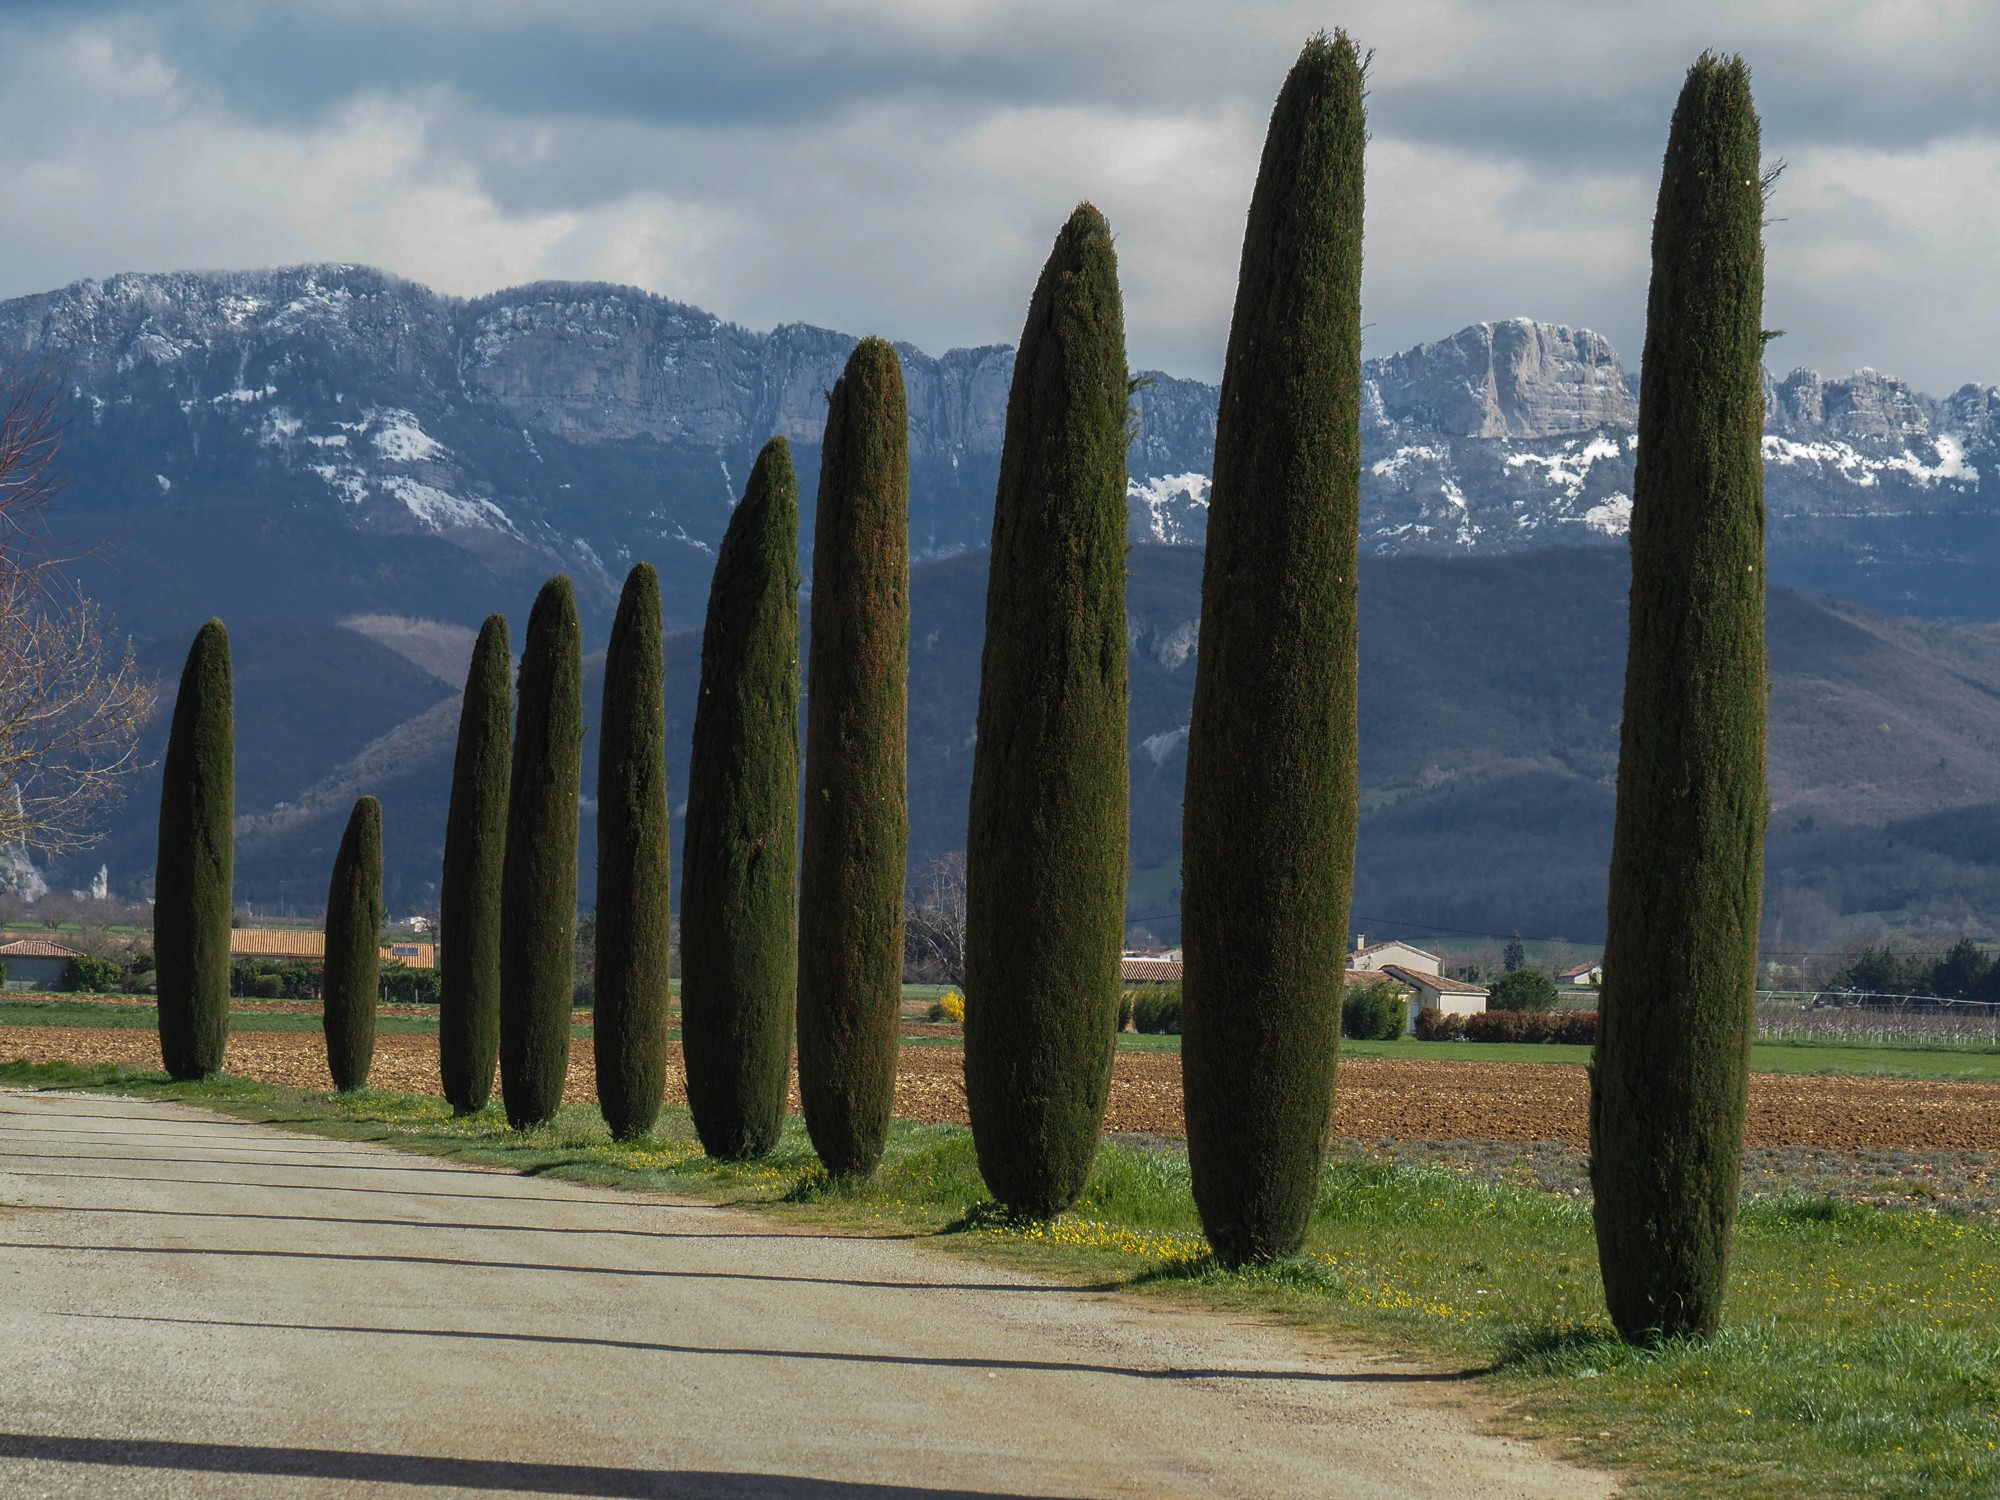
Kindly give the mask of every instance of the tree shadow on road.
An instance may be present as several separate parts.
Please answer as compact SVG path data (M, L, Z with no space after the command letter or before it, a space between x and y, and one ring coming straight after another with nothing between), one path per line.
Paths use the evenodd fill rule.
M0 1433L0 1459L200 1473L257 1475L282 1478L376 1482L492 1493L580 1495L608 1500L802 1500L820 1495L839 1500L1007 1500L1003 1492L904 1486L791 1475L641 1469L315 1448L269 1447L234 1444Z
M522 1343L676 1355L931 1368L1113 1376L1152 1381L1211 1381L1232 1380L1337 1384L1445 1384L1464 1380L1479 1372L1396 1370L1261 1369L1220 1366L1142 1366L1055 1360L690 1345L578 1335L351 1325L321 1325L247 1320L191 1319L130 1314L68 1314L79 1319L212 1328L417 1338L450 1341Z

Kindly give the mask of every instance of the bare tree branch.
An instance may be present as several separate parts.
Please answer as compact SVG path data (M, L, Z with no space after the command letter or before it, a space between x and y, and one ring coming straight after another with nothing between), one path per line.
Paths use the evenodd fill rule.
M44 373L24 375L17 371L0 377L0 845L57 856L87 848L102 838L101 816L121 801L129 774L141 768L137 736L158 702L156 685L140 673L130 640L106 634L97 608L77 591L45 544L44 511L60 489L59 385Z
M966 917L966 854L960 849L932 857L919 870L905 916L905 969L912 981L964 985Z

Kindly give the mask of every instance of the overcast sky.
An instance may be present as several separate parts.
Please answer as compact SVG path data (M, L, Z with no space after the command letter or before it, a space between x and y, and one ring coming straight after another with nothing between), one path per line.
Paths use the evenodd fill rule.
M1868 364L1935 391L2000 381L2000 9L1992 0L1353 0L1341 7L1186 0L732 0L727 4L626 0L185 0L6 0L0 14L0 296L118 272L359 260L461 295L549 277L628 281L759 329L793 320L910 340L927 349L1013 340L1052 234L1078 198L1095 200L1118 232L1132 364L1214 379L1225 339L1245 209L1272 97L1307 34L1340 23L1374 53L1365 298L1370 353L1391 352L1482 320L1521 316L1598 328L1634 361L1641 341L1650 211L1671 103L1687 65L1704 46L1743 52L1752 65L1768 158L1787 161L1768 235L1767 326L1788 330L1769 358L1838 374Z

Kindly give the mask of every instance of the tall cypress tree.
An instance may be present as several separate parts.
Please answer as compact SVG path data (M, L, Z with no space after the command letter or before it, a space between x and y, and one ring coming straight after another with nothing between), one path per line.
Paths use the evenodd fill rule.
M787 442L774 436L760 453L724 536L712 579L702 647L699 694L691 749L682 874L682 1025L689 1103L699 1137L710 1155L729 1160L766 1155L779 1137L786 1101L796 987L795 893L798 804L799 583L797 482Z
M328 894L323 985L323 1023L330 1071L336 1091L347 1092L366 1087L374 1049L379 988L380 930L386 913L382 903L382 838L380 805L373 796L357 799L336 855Z
M160 1039L164 1066L176 1080L192 1080L220 1071L227 1043L233 879L233 696L229 641L223 622L212 618L197 634L184 664L163 767L154 913Z
M1301 1245L1314 1201L1331 1118L1357 811L1357 609L1364 65L1353 43L1342 33L1308 41L1275 103L1249 213L1222 383L1203 582L1200 646L1188 746L1183 841L1184 1087L1193 1193L1215 1254L1228 1266L1290 1255Z
M1628 1340L1712 1333L1718 1323L1738 1192L1758 944L1765 801L1766 648L1761 386L1764 180L1748 71L1740 58L1705 54L1689 72L1672 120L1654 226L1631 534L1630 626L1600 1021L1592 1078L1591 1170L1600 1261L1611 1317Z
M903 891L908 834L906 751L908 660L908 417L900 360L889 342L862 339L830 393L816 506L799 944L798 1021L800 1090L808 1132L823 1163L833 1175L868 1174L880 1160L892 1111L898 1055L903 954Z
M1128 835L1127 670L1124 594L1128 381L1120 290L1110 228L1096 208L1083 203L1060 231L1031 299L1010 391L993 530L968 838L965 1064L972 1130L982 1175L996 1198L1018 1212L1049 1216L1076 1202L1093 1161L1107 1097L1118 1014Z
M652 564L641 562L630 570L614 622L605 665L598 782L594 1045L599 1105L614 1137L623 1141L646 1133L656 1119L664 1093L668 1040L670 879L665 746L664 659L659 581Z
M444 1094L458 1116L479 1112L490 1099L499 1046L501 897L511 748L511 660L506 619L496 612L484 622L475 646L463 696L446 832L440 898L440 1064Z
M503 1096L510 1124L519 1129L551 1120L560 1105L568 1068L576 912L582 705L581 637L571 580L560 573L544 584L531 611L521 664L502 879L500 1062Z

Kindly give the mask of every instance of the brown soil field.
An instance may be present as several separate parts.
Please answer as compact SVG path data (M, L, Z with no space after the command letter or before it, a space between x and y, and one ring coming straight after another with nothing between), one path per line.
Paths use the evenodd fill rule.
M1334 1134L1354 1138L1585 1142L1588 1084L1584 1068L1560 1065L1349 1059L1340 1064ZM1755 1073L1751 1078L1747 1144L1753 1147L1809 1146L1838 1151L1893 1148L2000 1151L2000 1084ZM1180 1059L1176 1054L1130 1052L1117 1055L1105 1127L1110 1132L1182 1134ZM147 1030L0 1026L0 1061L103 1063L158 1067L157 1039ZM309 1033L236 1033L229 1041L225 1067L236 1076L304 1088L328 1088L322 1039ZM961 1053L956 1048L910 1047L903 1051L895 1105L899 1116L929 1122L966 1122ZM370 1082L380 1089L420 1093L437 1091L437 1041L421 1035L384 1035L378 1038ZM588 1042L573 1045L566 1100L585 1104L595 1099L594 1065ZM669 1059L667 1099L684 1102L684 1076L677 1044Z

